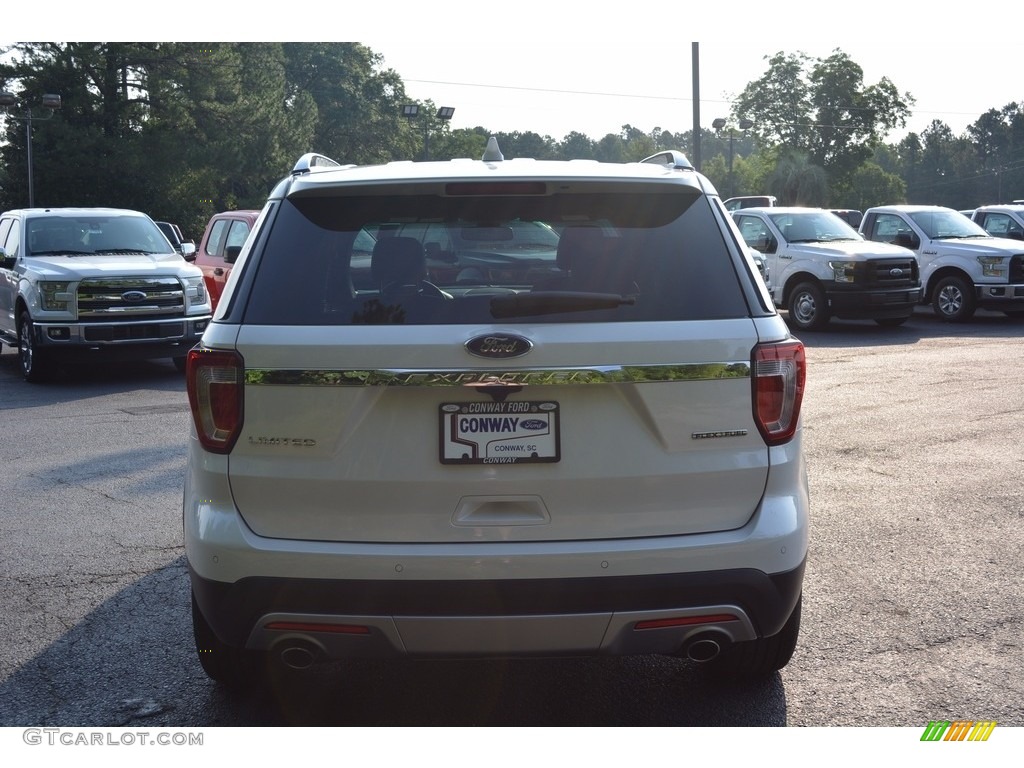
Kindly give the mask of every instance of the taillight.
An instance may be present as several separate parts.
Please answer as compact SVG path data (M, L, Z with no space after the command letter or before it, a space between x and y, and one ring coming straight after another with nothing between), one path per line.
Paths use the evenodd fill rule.
M229 351L194 348L188 353L186 369L187 390L194 422L200 442L206 450L215 453L226 454L230 452L241 430L243 419L244 385L244 363L240 353Z
M753 374L754 417L759 430L768 445L779 445L792 439L797 428L804 390L806 371L805 349L801 341L792 340L784 342L759 345L753 350Z

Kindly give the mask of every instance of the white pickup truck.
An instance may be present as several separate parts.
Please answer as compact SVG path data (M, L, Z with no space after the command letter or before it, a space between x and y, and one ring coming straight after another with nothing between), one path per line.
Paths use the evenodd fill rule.
M180 255L147 215L134 211L105 208L37 208L7 211L0 216L0 343L18 347L23 377L30 382L44 382L58 362L86 362L116 359L170 358L183 371L186 353L200 338L211 318L211 306L201 270L182 257L194 253L194 245L186 243Z
M920 294L917 263L912 252L904 248L886 244L868 243L844 221L828 210L802 207L767 207L735 210L731 214L745 243L762 254L766 263L767 285L776 307L787 309L790 324L800 330L816 330L825 326L832 317L870 319L883 326L896 326L910 318Z
M909 205L891 205L867 209L860 227L861 234L868 240L901 245L913 249L919 262L923 290L922 303L931 303L938 317L949 322L963 322L969 320L978 308L1000 311L1011 317L1024 317L1024 241L994 236L955 209L937 206Z
M1020 240L1024 240L1024 204L999 204L982 206L972 211L970 218L992 236Z

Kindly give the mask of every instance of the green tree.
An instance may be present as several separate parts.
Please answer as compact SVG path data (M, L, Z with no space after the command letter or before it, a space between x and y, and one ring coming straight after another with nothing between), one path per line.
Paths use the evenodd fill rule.
M756 156L746 157L736 154L733 161L733 168L731 182L726 188L731 190L729 196L746 196L759 194L767 185L760 180L764 177L763 167Z
M189 167L212 169L208 176L209 187L198 192L201 199L213 201L211 212L231 209L261 207L271 187L288 172L300 154L309 151L317 112L311 98L291 92L287 79L285 54L281 43L247 43L243 44L198 44L185 54L195 57L193 65L200 74L195 90L185 90L195 108L196 130L203 139L185 153Z
M437 139L432 140L431 149L432 157L439 159L468 158L478 160L482 157L490 134L482 127L478 126L471 129L459 129L445 132Z
M402 115L401 105L408 102L401 79L394 70L380 68L384 59L359 43L285 43L283 47L288 87L287 102L295 107L316 108L316 122L307 148L327 155L342 163L368 164L419 157L422 152L422 124L412 125ZM417 123L435 119L437 109L430 105L422 105Z
M900 177L884 170L876 163L869 161L855 171L849 192L842 197L842 206L864 211L872 206L904 202L906 194L906 185Z
M13 117L32 104L35 202L48 205L111 205L135 208L182 225L187 235L197 237L213 211L262 205L268 191L304 152L319 151L342 163L366 164L423 157L426 135L432 160L482 156L488 136L496 135L507 158L589 158L609 162L637 160L665 149L680 149L694 160L692 131L644 130L624 121L620 132L595 139L573 130L560 141L530 131L500 132L486 126L455 130L437 117L434 102L425 99L414 122L402 117L402 105L408 102L400 76L383 66L382 58L360 43L17 43L0 63L0 85L23 99ZM734 104L729 124L752 119L751 131L700 129L703 169L723 196L772 193L784 201L835 207L858 207L900 199L962 207L1024 197L1024 107L1015 102L986 112L959 137L940 121L891 145L879 138L904 123L913 99L885 79L866 85L860 67L838 48L824 59L780 52L768 58L764 76L748 84ZM26 121L8 118L0 148L0 208L27 204ZM60 93L64 106L49 120L39 107L43 93Z
M989 202L999 202L1024 197L1024 110L1015 101L998 110L991 109L979 117L977 121L967 127L966 134L975 149L978 165L978 190L979 198Z
M656 137L660 131L660 127L651 134L627 124L622 127L621 135L623 140L623 157L625 161L639 161L654 154L658 151Z
M498 132L494 134L497 138L500 149L506 159L521 158L531 158L540 160L555 159L557 155L555 143L550 136L542 136L533 132L516 132L508 133Z
M604 162L624 162L626 159L626 147L621 135L609 133L598 141L595 147L595 159Z
M914 185L908 189L908 202L913 203L935 204L959 208L960 196L958 189L961 182L954 168L953 161L956 138L949 127L941 121L935 120L920 134L921 150L914 167Z
M810 162L807 156L801 152L790 150L780 152L774 170L768 178L766 187L769 193L777 197L780 205L820 207L826 207L827 185L824 170Z
M153 196L146 168L147 159L136 141L146 116L146 107L138 91L139 51L128 44L72 43L16 44L14 62L5 69L5 79L26 106L39 105L43 93L55 93L62 97L62 107L52 120L33 123L33 174L36 205L126 205L130 202L148 204ZM28 204L28 181L25 124L8 120L6 142L0 149L5 165L12 170L9 182L4 189L4 208Z
M858 167L871 157L874 149L892 129L904 126L914 99L908 94L901 94L887 77L872 85L864 85L862 68L837 48L830 56L818 60L803 53L778 53L770 58L767 72L760 78L748 84L734 103L733 115L754 121L752 130L761 147L779 147L790 151L776 155L788 165L774 178L791 177L795 157L803 157L800 163L820 168L834 184L845 185ZM827 202L827 192L821 202Z
M692 135L689 131L683 134L673 133L667 130L663 130L659 127L652 130L652 136L655 140L656 144L656 151L671 150L673 149L681 151L687 155L691 154Z
M728 171L727 160L724 154L719 153L709 158L705 158L702 164L701 172L714 186L720 195L724 200L728 195Z
M578 132L571 132L565 136L558 145L557 149L559 158L567 160L570 159L594 159L595 155L595 143L590 137Z
M381 69L381 58L359 43L18 43L0 70L3 83L28 103L38 103L42 93L60 93L64 106L52 121L33 121L34 174L37 202L52 205L107 205L134 208L180 223L187 234L198 236L210 214L223 209L262 206L269 190L305 151L319 151L341 162L366 163L413 157L419 144L419 131L400 117L405 90L396 72ZM0 200L5 208L27 203L26 145L23 124L8 119L5 142L0 148L5 173Z

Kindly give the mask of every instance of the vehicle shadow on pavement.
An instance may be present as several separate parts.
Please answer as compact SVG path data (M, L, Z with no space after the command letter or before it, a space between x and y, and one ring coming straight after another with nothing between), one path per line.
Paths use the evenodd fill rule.
M870 321L832 321L827 327L817 331L802 330L790 327L791 334L802 341L806 347L843 347L852 345L891 346L909 346L918 343L925 335L920 327L914 327L909 321L907 325L894 328L881 327Z
M1001 313L979 312L967 323L946 323L931 315L929 310L919 310L906 324L896 327L882 327L870 320L834 320L821 330L809 331L790 328L792 334L801 340L807 347L840 348L851 346L865 346L882 347L909 346L928 339L968 337L973 338L1016 336L1024 334L1024 324L1018 319L1007 317Z
M127 727L294 726L785 726L787 712L785 692L780 674L756 684L721 684L688 661L659 657L460 661L366 661L323 664L302 672L275 670L266 686L248 693L229 692L206 678L198 663L192 639L187 570L183 556L116 593L0 684L0 726Z
M131 361L73 365L57 368L51 380L41 384L24 383L17 352L6 348L0 358L0 384L4 390L3 407L38 406L70 402L108 394L131 393L143 388L160 392L186 391L184 374L178 371L169 360Z

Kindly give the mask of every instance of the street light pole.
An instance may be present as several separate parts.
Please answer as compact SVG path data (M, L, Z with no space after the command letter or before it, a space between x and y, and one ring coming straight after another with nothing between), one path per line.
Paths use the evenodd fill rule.
M734 129L730 126L729 133L729 149L728 168L729 190L728 197L734 197L734 174L733 170L734 150Z
M733 173L734 143L735 129L730 125L729 130L728 171L728 191L727 198L734 197L734 178ZM712 123L712 127L718 132L727 125L727 121L725 118L716 118ZM739 129L746 131L753 126L753 121L745 118L739 121Z
M19 116L10 113L9 108L17 104L18 100L12 92L2 91L0 95L0 105L4 110L9 118L16 120L23 120L26 124L26 155L28 179L28 208L34 208L34 200L33 156L32 145L32 127L33 119L37 122L51 119L54 115L56 110L61 108L61 96L54 94L42 94L42 106L49 111L46 117L32 116L31 106L26 105L24 115Z
M402 116L411 121L417 119L419 112L419 105L412 103L402 105ZM454 114L455 108L451 107L440 107L435 115L435 119L443 121L447 121L451 120ZM429 139L430 125L425 122L423 126L424 142L424 161L429 160Z

